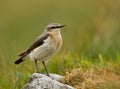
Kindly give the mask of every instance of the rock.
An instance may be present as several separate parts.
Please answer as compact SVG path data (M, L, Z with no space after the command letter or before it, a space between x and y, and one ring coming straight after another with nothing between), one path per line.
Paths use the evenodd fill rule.
M63 78L65 77L55 74L50 74L50 77L47 76L39 73L34 73L30 78L28 83L22 88L25 89L76 89L66 84L60 83L59 81Z
M65 77L60 75L54 74L50 74L50 77L55 80L58 81L62 81L60 80L64 78Z

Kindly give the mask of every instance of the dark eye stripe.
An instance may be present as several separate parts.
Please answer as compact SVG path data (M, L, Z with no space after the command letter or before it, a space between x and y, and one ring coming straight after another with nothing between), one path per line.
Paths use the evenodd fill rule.
M54 29L58 27L56 26L52 26L54 27L50 27L47 29Z
M51 29L57 28L55 26L50 28L53 28Z

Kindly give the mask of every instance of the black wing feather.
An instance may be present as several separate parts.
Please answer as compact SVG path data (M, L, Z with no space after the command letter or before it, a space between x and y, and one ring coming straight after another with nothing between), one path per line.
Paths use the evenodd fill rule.
M46 34L41 36L29 47L31 48L29 48L25 51L18 56L24 56L28 55L31 51L44 43L44 40L48 38L49 34Z
M18 64L22 62L23 60L24 62L24 57L28 55L31 51L40 46L44 43L44 40L48 38L49 34L44 34L40 36L30 47L31 48L29 48L25 51L19 55L20 57L16 62L15 60L15 64Z

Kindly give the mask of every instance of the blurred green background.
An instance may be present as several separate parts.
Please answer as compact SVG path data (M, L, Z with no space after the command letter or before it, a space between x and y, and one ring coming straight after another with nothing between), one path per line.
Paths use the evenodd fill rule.
M74 63L78 63L78 66L82 64L78 62L83 58L91 59L89 60L92 61L97 60L100 56L100 55L104 56L107 60L108 61L112 59L114 61L120 58L120 9L119 11L120 5L120 0L76 0L72 1L68 0L57 0L59 1L53 0L49 1L43 0L2 0L0 2L0 62L0 83L1 89L16 89L20 88L24 85L24 81L22 85L19 81L27 80L26 76L32 74L35 70L34 63L28 60L21 64L16 66L14 62L18 57L17 55L29 47L39 34L41 34L46 25L50 23L57 22L57 23L66 24L66 27L62 30L63 42L63 46L61 50L56 57L53 58L50 63L48 63L50 73L51 72L56 72L61 74L65 74L66 69L70 69L77 64L68 65L72 62L77 61ZM59 66L63 65L58 63L60 59L68 59L68 61L64 61L60 62L70 66L64 66L64 69ZM54 66L58 67L62 69L58 71ZM44 68L43 70L41 69L44 73ZM62 70L65 70L61 72L60 71Z

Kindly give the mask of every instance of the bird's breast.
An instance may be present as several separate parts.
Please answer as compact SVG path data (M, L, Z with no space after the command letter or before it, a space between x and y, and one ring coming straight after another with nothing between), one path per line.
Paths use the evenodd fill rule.
M62 43L62 38L60 32L59 34L53 33L51 33L50 36L50 38L52 42L53 43L57 53L58 50L59 52L60 47L61 49Z

